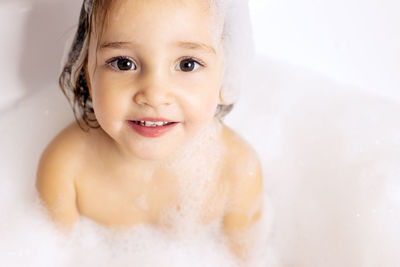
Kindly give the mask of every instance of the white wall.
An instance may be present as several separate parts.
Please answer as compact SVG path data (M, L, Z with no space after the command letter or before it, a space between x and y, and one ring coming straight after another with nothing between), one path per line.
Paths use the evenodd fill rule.
M321 73L340 82L356 86L364 90L387 96L400 102L400 1L396 0L250 0L254 26L256 46L259 53L316 71Z
M70 1L58 0L0 0L0 91L0 111L10 108L20 99L25 96L36 92L51 84L56 84L59 73L61 68L60 63L64 47L67 37L71 35L71 30L77 22L79 13L79 0Z

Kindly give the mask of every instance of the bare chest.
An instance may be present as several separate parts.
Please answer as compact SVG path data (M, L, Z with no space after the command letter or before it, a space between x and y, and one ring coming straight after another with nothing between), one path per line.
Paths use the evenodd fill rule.
M122 227L128 227L143 223L154 225L163 225L168 214L176 214L173 216L185 216L184 212L189 213L203 224L207 224L220 218L224 214L229 189L227 184L219 176L209 177L206 182L198 181L187 173L187 177L182 177L170 170L161 169L151 174L139 171L121 172L92 167L88 168L77 177L76 182L77 206L80 214L104 225ZM185 184L181 179L187 179Z

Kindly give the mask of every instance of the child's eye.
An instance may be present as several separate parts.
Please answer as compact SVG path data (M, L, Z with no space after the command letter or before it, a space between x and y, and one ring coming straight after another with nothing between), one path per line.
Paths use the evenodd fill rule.
M191 72L196 70L201 66L203 66L204 65L195 60L191 58L186 58L179 62L179 63L176 68L176 70L186 72Z
M130 59L126 57L117 57L119 58L115 58L107 62L110 66L117 70L121 71L125 71L136 70L136 66L134 62Z

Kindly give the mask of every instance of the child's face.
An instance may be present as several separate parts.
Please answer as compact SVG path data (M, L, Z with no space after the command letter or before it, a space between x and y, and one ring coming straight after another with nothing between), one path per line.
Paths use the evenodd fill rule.
M97 119L104 131L113 138L121 149L142 159L162 159L182 145L213 120L218 102L223 70L223 55L220 31L214 29L215 21L207 1L191 0L127 0L115 2L109 11L109 20L99 41L93 34L90 43L87 69L90 90ZM158 126L162 122L167 126Z

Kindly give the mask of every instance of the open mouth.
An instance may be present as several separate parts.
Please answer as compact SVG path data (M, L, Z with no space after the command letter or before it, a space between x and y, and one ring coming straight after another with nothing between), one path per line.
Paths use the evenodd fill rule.
M137 133L145 137L160 137L165 134L172 130L175 126L179 124L178 122L174 122L163 120L158 119L153 119L151 120L132 120L128 121L130 125L131 129L132 129Z
M130 121L140 126L147 127L161 127L171 125L177 123L175 122L164 122L158 121L160 122L154 121Z

